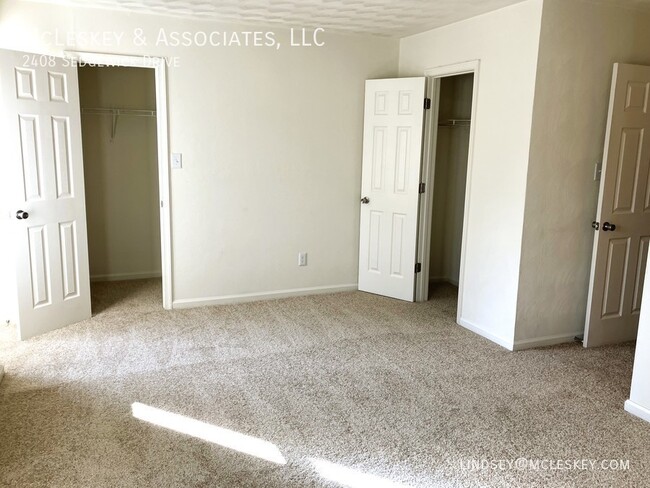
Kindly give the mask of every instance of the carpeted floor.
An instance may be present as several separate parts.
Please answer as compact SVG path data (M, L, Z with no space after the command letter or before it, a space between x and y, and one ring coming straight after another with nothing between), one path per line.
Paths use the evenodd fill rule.
M0 342L0 363L5 363L6 375L0 386L0 484L4 486L286 487L565 486L647 486L650 469L650 425L623 412L623 403L628 397L633 357L632 344L588 350L572 345L511 353L454 324L455 290L441 287L428 303L410 304L358 292L167 312L160 307L160 284L155 280L94 285L94 316L91 320L21 343ZM146 422L132 415L132 404L136 402L273 443L287 464L279 464ZM501 469L504 465L481 469L472 463L522 458L548 460L630 460L630 470L582 469ZM214 428L206 426L198 429L208 435Z

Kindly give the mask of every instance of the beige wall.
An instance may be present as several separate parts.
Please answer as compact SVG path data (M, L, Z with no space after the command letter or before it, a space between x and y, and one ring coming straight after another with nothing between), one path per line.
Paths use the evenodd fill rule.
M156 119L148 117L118 116L115 138L111 140L112 116L82 115L82 129L90 269L91 279L131 279L159 276L161 271L160 250L160 232L156 135ZM117 108L155 110L155 90L154 69L108 67L83 67L78 69L81 108Z
M398 40L375 37L324 34L325 48L290 47L287 30L275 29L282 49L253 47L169 47L153 45L160 27L170 31L252 30L249 26L224 25L205 21L74 7L61 7L8 0L0 4L0 47L61 55L65 48L46 44L42 32L58 29L63 37L67 31L123 31L127 34L119 46L96 47L86 42L75 46L79 50L172 56L179 56L180 67L168 68L169 131L170 151L183 153L184 169L171 171L173 300L199 304L212 299L278 291L356 285L358 269L359 197L360 184L364 80L397 75ZM132 44L132 31L142 27L150 45L143 47ZM309 266L297 267L297 254L301 251L309 252Z
M9 187L13 179L6 176L7 172L3 172L0 182L0 302L0 329L4 327L7 320L14 324L18 323L18 301L16 275L16 271L13 259L15 255L14 243L7 237L14 233L12 227L14 223L16 209L9 196L13 194ZM2 331L0 331L0 336L3 336Z
M0 184L0 208L8 210L0 219L0 328L4 327L7 321L16 325L18 317L17 287L15 267L12 258L15 252L12 243L5 237L12 234L12 230L10 226L13 218L10 203L5 201L3 196L8 194L9 192L5 190L5 185L9 179L5 177Z
M473 75L467 74L459 76L447 77L441 80L439 116L439 124L437 137L432 218L432 227L430 263L430 280L448 282L458 285L461 251L468 152L470 131L468 126L445 126L449 119L471 119Z
M400 76L423 76L425 69L480 59L480 72L477 78L478 91L473 164L468 188L469 202L466 242L464 289L460 313L461 323L507 347L513 347L525 195L542 5L542 0L529 0L513 6L451 25L402 39L400 43Z
M590 225L595 216L599 185L593 178L595 164L602 160L605 129L613 62L650 64L650 15L609 5L588 3L578 0L545 0L544 5L528 174L517 318L516 338L519 348L541 339L570 340L575 334L582 333L584 326L592 249L594 235Z

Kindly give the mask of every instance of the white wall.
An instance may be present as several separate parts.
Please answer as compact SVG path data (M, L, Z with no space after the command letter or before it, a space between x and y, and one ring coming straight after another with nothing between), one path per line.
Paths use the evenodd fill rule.
M471 119L473 84L473 74L462 75L442 78L440 92L439 123L437 136L431 234L430 280L447 282L458 285L461 251L468 152L470 131L467 125L451 126L443 125L451 119Z
M544 5L527 187L516 336L517 347L570 340L584 329L591 257L594 234L590 224L595 217L599 185L593 178L595 164L602 160L605 129L613 62L650 64L650 14L577 0L545 0Z
M519 4L461 22L402 39L400 43L400 76L424 75L425 69L473 60L480 59L480 72L477 78L478 92L473 162L469 192L469 207L464 286L462 299L461 322L507 347L513 347L526 181L542 7L542 0L529 0Z
M625 409L629 412L642 418L650 423L650 293L645 293L642 299L638 336L636 344L636 349L630 398L625 404ZM650 273L646 272L644 286L644 290L650 290Z
M66 47L51 46L42 38L43 32L58 29L63 37L67 31L123 31L127 34L119 46L95 46L88 42L79 43L75 49L118 53L178 56L181 66L168 69L170 150L183 153L184 169L171 171L171 195L174 302L204 303L206 298L318 287L356 285L358 262L359 205L364 79L396 76L399 43L394 39L324 34L325 48L289 47L287 31L276 30L282 48L248 47L209 47L179 48L152 46L161 27L169 31L246 31L251 27L217 24L213 22L72 7L61 7L10 0L0 3L0 47L60 55ZM149 46L134 46L132 32L142 27ZM297 252L309 252L309 266L297 267Z
M115 138L111 141L112 116L82 115L82 129L90 269L91 280L132 279L161 275L161 252L158 187L156 133L156 119L148 117L118 116ZM142 68L98 67L83 67L78 69L81 106L87 108L118 108L156 110L154 70Z

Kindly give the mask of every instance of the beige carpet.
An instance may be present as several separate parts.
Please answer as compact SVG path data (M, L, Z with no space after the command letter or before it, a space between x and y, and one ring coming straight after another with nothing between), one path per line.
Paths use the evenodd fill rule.
M0 483L4 486L149 486L257 487L328 486L380 487L385 486L647 486L650 471L650 426L622 411L629 392L633 345L586 350L574 345L511 353L454 324L455 302L452 288L440 289L429 303L410 304L358 292L168 312L161 310L159 285L157 281L99 284L94 289L95 316L90 320L20 344L1 342L0 359L7 373L0 387ZM287 464L278 464L134 418L131 409L134 401L273 443ZM466 469L470 461L512 459L522 457L537 459L629 459L628 471L590 470Z

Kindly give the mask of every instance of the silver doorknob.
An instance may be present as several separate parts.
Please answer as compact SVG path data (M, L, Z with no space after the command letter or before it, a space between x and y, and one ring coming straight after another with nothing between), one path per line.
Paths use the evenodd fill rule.
M29 215L28 212L22 210L18 210L16 213L16 218L19 220L24 220L28 219Z
M616 225L608 222L604 222L602 225L602 230L605 231L615 231L616 229Z
M361 203L364 204L368 204L370 201L368 197L364 197L361 199Z

